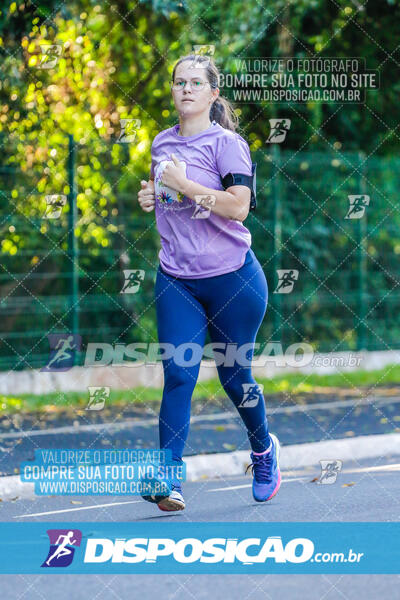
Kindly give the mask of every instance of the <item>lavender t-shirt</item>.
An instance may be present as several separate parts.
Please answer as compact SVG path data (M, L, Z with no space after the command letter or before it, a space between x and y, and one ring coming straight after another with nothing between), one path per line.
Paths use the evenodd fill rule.
M237 133L226 129L214 121L209 128L197 134L189 136L178 135L179 123L161 132L154 137L151 149L152 160L150 177L154 178L155 192L155 212L157 227L161 240L161 248L159 255L161 268L167 273L179 278L202 278L220 275L240 268L244 263L246 254L251 245L251 234L242 222L217 215L205 207L197 206L195 201L162 184L161 177L166 164L172 161L170 154L174 153L185 169L187 178L215 190L223 190L220 178L230 172L251 175L251 159L248 143Z

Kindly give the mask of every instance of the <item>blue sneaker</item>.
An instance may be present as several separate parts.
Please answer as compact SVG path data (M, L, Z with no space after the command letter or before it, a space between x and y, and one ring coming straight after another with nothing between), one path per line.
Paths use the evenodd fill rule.
M142 494L142 498L147 501L157 504L160 510L169 511L183 510L185 507L185 502L182 494L181 483L180 479L173 477L160 478L158 474L151 478L146 477L141 479L142 483L151 484L151 490L157 490L158 493L154 494ZM182 461L173 461L167 465L173 466L182 464Z
M270 434L272 448L268 453L260 455L255 455L252 451L250 455L252 462L246 469L245 473L252 466L253 479L252 490L254 499L258 502L263 502L271 499L279 490L281 483L281 475L279 467L279 462L280 446L278 438L274 434Z
M182 490L180 485L173 483L169 483L168 488L164 495L142 495L142 498L147 501L157 504L160 510L166 511L170 511L183 510L185 507L185 502L182 494Z
M181 486L176 484L172 483L171 487L172 489L169 495L163 498L157 503L160 510L167 511L172 511L183 510L185 507L185 502L183 497L182 492Z

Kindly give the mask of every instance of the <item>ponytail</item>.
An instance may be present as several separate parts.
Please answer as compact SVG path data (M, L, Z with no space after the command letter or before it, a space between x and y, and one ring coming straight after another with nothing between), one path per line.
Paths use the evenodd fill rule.
M230 130L235 131L238 125L238 118L234 111L232 106L230 102L224 97L218 96L211 106L210 113L210 120L214 120L218 123L223 127Z

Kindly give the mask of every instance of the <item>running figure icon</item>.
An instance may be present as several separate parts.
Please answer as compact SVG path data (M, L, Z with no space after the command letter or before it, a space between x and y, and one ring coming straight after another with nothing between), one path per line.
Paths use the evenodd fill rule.
M56 346L55 345L55 350L58 350L48 364L47 367L48 369L53 363L57 362L57 363L64 360L71 359L71 353L68 352L76 349L76 344L72 343L73 339L73 335L70 335L66 338L60 338ZM60 343L62 345L59 349Z
M61 534L58 538L56 542L57 548L51 557L50 556L46 562L47 565L50 566L50 562L57 557L59 558L63 556L68 555L72 553L71 549L65 547L69 544L73 545L77 543L77 539L72 539L74 534L73 531L69 531L68 534L64 535ZM64 541L60 542L61 538Z

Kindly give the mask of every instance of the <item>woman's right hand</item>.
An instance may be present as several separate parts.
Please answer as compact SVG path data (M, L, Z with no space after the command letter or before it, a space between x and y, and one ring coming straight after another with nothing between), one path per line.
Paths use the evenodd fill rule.
M154 180L150 180L147 182L141 179L141 185L142 189L138 193L138 201L143 211L147 212L151 212L155 207L155 201Z

